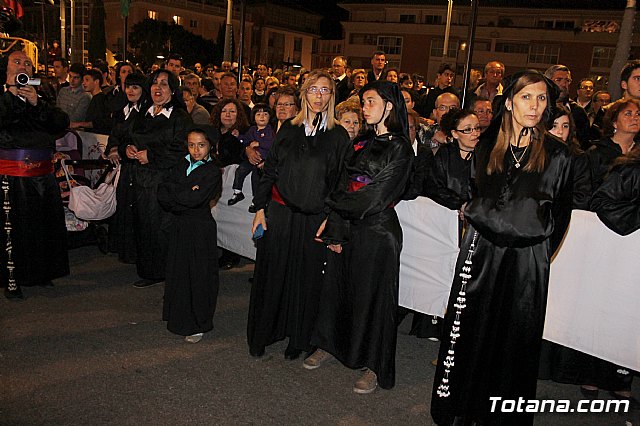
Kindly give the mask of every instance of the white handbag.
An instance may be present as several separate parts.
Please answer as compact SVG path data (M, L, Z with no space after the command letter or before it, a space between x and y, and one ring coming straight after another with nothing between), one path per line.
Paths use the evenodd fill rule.
M116 189L120 174L120 166L118 166L107 175L104 181L97 188L93 189L87 186L72 186L64 159L61 163L69 186L69 208L79 219L88 220L102 220L108 218L114 214L116 210Z

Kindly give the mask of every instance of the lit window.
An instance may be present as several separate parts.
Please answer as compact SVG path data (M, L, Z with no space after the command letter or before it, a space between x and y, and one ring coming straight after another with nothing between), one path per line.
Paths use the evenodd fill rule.
M148 18L151 19L156 20L157 18L157 11L149 10L148 11Z
M174 15L172 19L173 19L174 24L178 25L182 25L182 17L175 15Z
M377 45L378 49L382 51L386 54L393 55L401 55L402 51L402 45L403 39L402 37L388 36L379 36Z

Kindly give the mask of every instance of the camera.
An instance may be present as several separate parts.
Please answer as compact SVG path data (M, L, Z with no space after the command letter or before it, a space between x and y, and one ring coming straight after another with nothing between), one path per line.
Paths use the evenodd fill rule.
M20 87L27 86L40 86L41 82L41 78L31 78L25 73L21 73L16 76L16 86Z

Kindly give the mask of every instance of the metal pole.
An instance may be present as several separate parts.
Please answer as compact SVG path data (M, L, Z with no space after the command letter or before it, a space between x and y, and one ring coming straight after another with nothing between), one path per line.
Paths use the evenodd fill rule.
M479 0L471 0L471 15L467 40L467 52L464 70L464 79L463 81L461 106L464 110L467 97L467 92L469 83L473 51L473 44L475 37L477 18L478 4Z
M71 53L69 62L73 62L75 57L77 56L75 51L76 51L75 28L75 0L70 0L70 5L71 9L70 14L70 45Z
M231 62L232 60L232 47L231 49L232 41L232 24L233 4L233 0L228 0L227 15L226 22L225 45L224 51L223 60Z
M60 44L62 55L62 57L67 58L66 44L66 0L60 0L60 15L61 35Z
M128 35L128 16L124 16L124 26L123 47L122 61L127 61L127 55Z
M241 0L240 15L240 26L239 39L238 46L239 44L238 65L238 84L242 80L243 68L244 43L244 39L246 18L246 0Z
M442 57L447 59L448 55L448 50L450 31L451 22L452 14L453 0L448 0L448 5L447 20L445 30L445 36L443 46L443 53Z
M48 53L47 40L45 20L45 6L43 1L41 4L42 19L43 39L44 64L44 68L45 70L44 75L48 75ZM34 70L34 72L38 72L38 70Z

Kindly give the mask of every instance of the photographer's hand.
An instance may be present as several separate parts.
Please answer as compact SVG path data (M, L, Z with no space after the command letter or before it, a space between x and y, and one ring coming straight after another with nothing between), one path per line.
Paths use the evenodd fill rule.
M38 96L36 90L33 86L23 86L18 88L17 89L17 94L20 96L24 97L31 105L36 106L38 101Z

